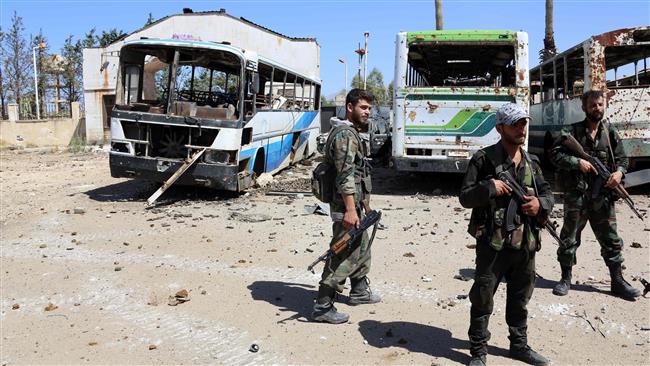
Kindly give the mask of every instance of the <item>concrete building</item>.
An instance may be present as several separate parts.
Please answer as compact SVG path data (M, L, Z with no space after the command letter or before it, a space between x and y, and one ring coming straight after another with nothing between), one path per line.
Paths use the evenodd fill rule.
M115 92L119 63L119 51L125 42L142 38L193 40L207 42L229 42L234 46L254 51L261 55L268 55L289 68L305 74L315 80L320 80L320 67L315 75L312 70L307 70L299 60L304 60L305 55L313 55L316 59L304 64L319 64L320 49L314 38L295 38L286 36L254 23L242 17L238 18L227 14L224 10L201 12L193 12L189 9L184 9L184 13L167 16L126 36L118 41L104 48L92 48L83 50L84 103L86 120L86 138L89 143L100 143L109 140L110 112L115 103Z

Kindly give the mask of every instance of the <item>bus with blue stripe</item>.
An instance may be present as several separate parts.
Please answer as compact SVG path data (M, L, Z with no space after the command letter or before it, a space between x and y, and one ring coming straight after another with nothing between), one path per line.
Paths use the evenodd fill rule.
M477 150L497 142L500 138L495 128L495 113L502 104L515 102L528 111L529 76L528 71L528 38L526 33L501 30L436 30L438 31L399 32L396 39L395 86L393 113L391 165L398 171L431 172L465 172L470 158Z
M164 182L198 151L205 150L199 159L177 180L177 184L202 186L231 191L242 191L252 186L256 178L265 173L274 174L316 152L316 140L320 127L320 87L318 58L319 48L314 40L299 39L303 42L314 42L314 54L304 55L295 59L301 70L267 54L262 56L254 50L237 47L227 42L211 42L181 39L140 39L126 42L121 49L116 94L116 103L111 113L111 136L110 167L112 177L128 177L159 182ZM278 42L278 52L282 51L282 43Z

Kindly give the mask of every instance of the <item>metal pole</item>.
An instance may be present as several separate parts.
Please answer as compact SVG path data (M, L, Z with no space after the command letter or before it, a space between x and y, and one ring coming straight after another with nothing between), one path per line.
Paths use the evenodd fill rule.
M367 89L366 81L367 73L367 54L368 42L369 32L365 32L364 35L364 76L363 80L364 84L364 89Z
M339 58L339 60L338 61L344 65L345 71L345 80L344 89L347 96L348 75L347 70L347 66L346 62L344 58Z
M38 70L36 66L36 57L35 50L40 48L40 44L39 46L33 47L33 57L34 77L35 91L36 113L37 119L40 119L40 107L39 103L38 86L38 75L37 77Z

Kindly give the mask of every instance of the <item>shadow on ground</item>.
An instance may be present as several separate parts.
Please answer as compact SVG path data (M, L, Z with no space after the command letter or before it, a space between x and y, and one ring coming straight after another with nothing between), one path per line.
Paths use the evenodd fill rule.
M251 291L251 295L254 300L265 301L279 308L280 316L278 322L279 324L288 320L309 321L316 295L316 286L297 283L289 283L274 281L255 281L247 287Z
M101 202L146 201L161 185L156 183L136 180L129 180L97 188L84 192L90 199ZM173 204L185 200L194 202L201 201L221 201L234 199L240 196L238 192L220 191L204 187L184 186L173 186L166 190L156 202L154 206L164 206Z
M552 289L555 287L560 276L560 273L557 274L557 280L553 280L547 279L536 273L536 278L535 287L543 289ZM593 292L606 294L610 295L610 292L605 290L600 289L591 285L583 284L579 284L572 283L569 291ZM603 284L604 287L608 285Z
M456 196L459 194L463 178L463 174L453 173L419 173L397 172L393 169L382 167L374 167L372 174L373 194L400 195L408 196L417 194L431 196Z
M463 364L467 364L469 360L469 342L453 337L450 331L433 326L409 322L398 321L392 322L381 322L373 320L365 320L358 323L360 332L369 345L377 348L400 347L410 352L427 354L433 357L445 358L451 361ZM505 349L488 345L488 354L493 355L507 357L509 352Z

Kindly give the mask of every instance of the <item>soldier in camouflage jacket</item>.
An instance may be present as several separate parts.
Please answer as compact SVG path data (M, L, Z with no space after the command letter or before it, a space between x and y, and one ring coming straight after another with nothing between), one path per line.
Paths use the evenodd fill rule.
M342 237L348 230L358 225L366 213L370 211L369 201L371 189L370 167L366 159L369 149L369 142L367 137L368 119L374 98L370 92L359 89L352 89L346 97L346 120L333 119L331 142L325 152L326 158L332 160L337 172L335 183L336 192L330 206L333 233L332 244ZM371 255L368 235L365 231L357 243L353 243L349 246L352 250L330 257L325 264L312 317L316 321L336 324L348 321L349 315L337 311L333 304L336 292L342 292L346 279L350 277L351 287L349 301L350 305L377 303L381 298L370 291L367 275L370 271Z
M582 108L586 115L585 120L574 124L564 129L551 151L551 159L562 177L562 186L566 187L564 199L564 221L560 236L565 244L557 250L557 256L562 272L562 277L552 292L559 296L564 296L569 292L572 275L572 268L576 263L576 252L580 244L581 233L588 221L601 247L601 255L610 270L612 293L623 298L632 299L641 295L640 291L632 287L622 276L622 255L623 241L617 232L614 202L617 198L611 188L620 183L628 165L618 133L603 119L606 101L602 92L593 90L585 93L582 98ZM596 169L587 161L571 155L562 144L563 138L571 134L582 146L587 154L594 156L600 160L613 172L607 182L597 180Z

